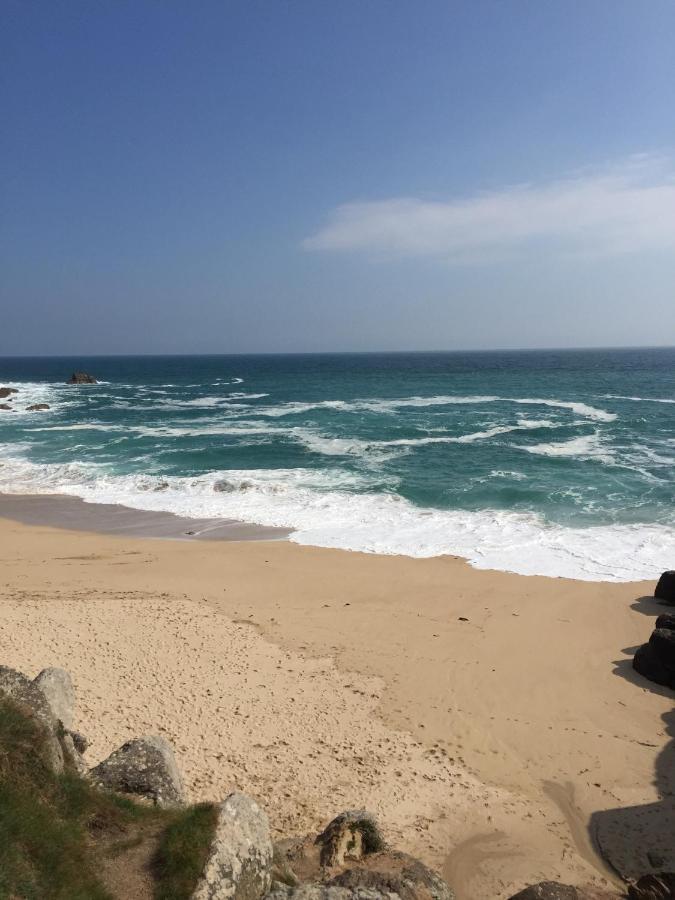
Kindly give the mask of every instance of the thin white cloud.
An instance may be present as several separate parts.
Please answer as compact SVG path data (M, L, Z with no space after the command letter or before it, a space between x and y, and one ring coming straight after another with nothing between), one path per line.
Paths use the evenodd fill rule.
M352 202L337 207L320 230L302 242L306 250L367 252L372 255L389 257L397 255L441 257L455 263L479 263L533 251L557 254L612 255L649 250L675 249L675 169L670 161L641 154L615 165L542 184L525 184L445 202L404 197L368 202Z

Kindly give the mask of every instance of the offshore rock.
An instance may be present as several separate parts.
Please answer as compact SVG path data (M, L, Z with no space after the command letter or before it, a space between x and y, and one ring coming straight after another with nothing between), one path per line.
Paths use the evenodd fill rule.
M9 404L5 403L1 403L3 404L0 404L0 410L9 411L13 411L13 407Z
M5 399L9 397L14 394L18 393L18 390L14 388L0 387L0 399Z
M215 832L203 873L192 895L190 900L259 900L270 892L273 850L267 816L254 800L241 793L232 793L220 804Z
M45 403L36 403L38 404L33 404L27 407L27 411L41 411L50 409L50 405Z
M184 801L184 789L171 745L164 738L157 736L145 736L126 743L89 771L89 777L92 782L100 787L117 792L140 796L151 801L157 806L168 808L183 805Z
M70 377L67 382L67 384L98 384L97 380L92 376L87 373L81 372L74 372Z

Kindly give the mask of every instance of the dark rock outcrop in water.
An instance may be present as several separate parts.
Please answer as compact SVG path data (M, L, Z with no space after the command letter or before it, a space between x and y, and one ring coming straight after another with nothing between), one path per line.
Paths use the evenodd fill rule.
M166 808L184 805L184 791L182 781L171 746L164 738L157 736L145 736L127 742L100 763L89 772L89 777L92 782L102 788L126 794L136 795L152 801L155 805Z
M655 598L662 600L672 605L675 605L675 570L671 570L663 573L659 580L654 593Z
M96 379L88 373L80 372L74 372L68 380L66 384L96 384L98 383Z
M5 399L9 397L14 394L18 393L18 390L14 388L0 387L0 399Z
M27 407L27 411L41 411L50 409L50 405L45 403L40 403L36 404L33 404Z
M0 410L7 411L13 411L13 409L10 404L2 403L4 404L0 404Z

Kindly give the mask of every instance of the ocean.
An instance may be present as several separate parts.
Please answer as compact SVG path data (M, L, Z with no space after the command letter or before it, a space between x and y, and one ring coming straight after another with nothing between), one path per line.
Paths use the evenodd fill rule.
M293 541L309 545L421 557L449 554L465 557L473 566L530 574L616 581L651 578L675 564L675 349L361 354L0 359L0 385L19 389L10 401L13 411L0 411L0 493L69 494L94 502L291 528ZM69 386L64 383L74 369L88 371L101 381L93 386ZM33 403L49 403L48 411L26 412Z

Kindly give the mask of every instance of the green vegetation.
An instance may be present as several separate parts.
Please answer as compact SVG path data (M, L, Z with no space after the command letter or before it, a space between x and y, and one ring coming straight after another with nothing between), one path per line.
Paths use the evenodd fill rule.
M147 843L147 855L134 857L136 867L143 858L153 860L154 896L160 900L188 897L203 868L216 819L215 807L203 804L186 810L169 811L143 805L119 796L97 790L72 770L56 776L49 767L46 736L41 725L21 707L0 695L0 900L114 900L115 894L107 887L101 874L104 861L122 872L132 864L132 854Z
M216 826L217 808L212 804L199 804L181 812L175 820L164 831L161 837L155 858L155 866L157 885L155 892L156 900L188 900L196 882L204 868L212 835Z

